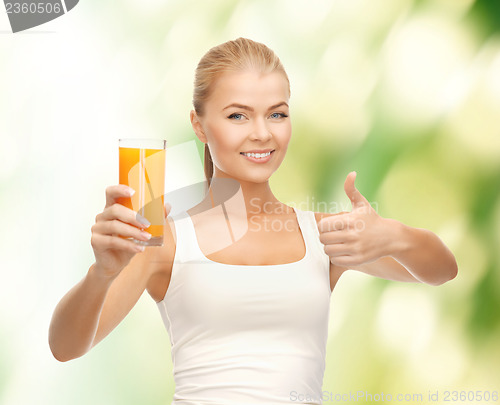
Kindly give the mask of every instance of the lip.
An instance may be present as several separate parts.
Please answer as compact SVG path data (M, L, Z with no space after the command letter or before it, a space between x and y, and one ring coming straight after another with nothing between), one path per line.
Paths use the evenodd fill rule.
M273 149L266 149L262 150L252 150L248 151L240 152L240 154L245 153L265 153L270 152L275 150Z
M256 163L261 163L259 164L267 163L273 156L273 152L275 151L271 149L267 149L269 150L258 152L247 152L250 153L261 153L272 152L266 157L260 158L256 158L244 155L243 152L240 152L240 153L243 157L251 162Z

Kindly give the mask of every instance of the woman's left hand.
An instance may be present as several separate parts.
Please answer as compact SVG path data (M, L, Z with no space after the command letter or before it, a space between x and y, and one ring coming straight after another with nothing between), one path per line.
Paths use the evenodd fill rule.
M380 217L368 201L356 188L354 184L356 172L350 172L347 177L344 185L344 189L352 204L352 211L323 217L318 223L318 227L320 234L320 241L325 245L324 249L333 264L346 267L368 263L390 254L394 241L392 227L396 225L391 220Z

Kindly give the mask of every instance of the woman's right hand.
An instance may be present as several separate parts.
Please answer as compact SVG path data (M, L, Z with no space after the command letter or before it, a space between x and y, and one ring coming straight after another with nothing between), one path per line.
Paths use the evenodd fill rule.
M91 239L91 243L96 261L96 269L101 275L113 278L117 276L121 271L130 261L135 254L144 251L145 247L125 238L132 237L135 239L145 241L149 240L151 236L148 232L144 231L149 225L146 219L139 215L134 211L117 202L121 198L130 198L134 191L128 186L120 184L106 187L106 204L104 210L96 216L95 223L91 229L92 234ZM142 224L139 220L146 221Z

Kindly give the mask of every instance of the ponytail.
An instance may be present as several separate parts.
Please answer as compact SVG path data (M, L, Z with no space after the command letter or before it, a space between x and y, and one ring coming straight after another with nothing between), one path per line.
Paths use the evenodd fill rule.
M204 169L205 175L207 182L208 187L210 187L210 185L213 175L213 171L214 171L213 167L213 163L209 148L207 143L205 143L204 158Z

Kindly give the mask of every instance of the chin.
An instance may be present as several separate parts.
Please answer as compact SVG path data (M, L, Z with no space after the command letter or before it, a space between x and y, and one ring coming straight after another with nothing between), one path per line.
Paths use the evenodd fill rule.
M227 176L239 181L257 183L264 183L268 181L278 168L275 162L268 166L267 164L260 167L257 164L253 167L247 167L247 165L232 164L235 162L229 162L228 166L226 170L221 170L220 165L218 168L222 176ZM279 163L281 164L281 160Z
M247 171L245 174L244 171L239 171L232 176L234 179L245 182L260 183L264 183L268 181L274 172L262 173L254 173L256 172L250 173Z
M256 183L263 183L268 182L274 173L276 171L272 171L272 172L265 173L259 175L253 174L255 175L249 175L248 177L248 181L252 181Z

